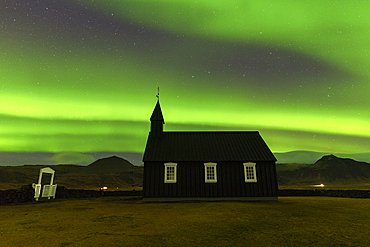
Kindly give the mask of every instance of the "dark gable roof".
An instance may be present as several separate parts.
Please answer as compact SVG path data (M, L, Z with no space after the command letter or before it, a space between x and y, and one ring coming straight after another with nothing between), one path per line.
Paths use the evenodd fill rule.
M258 131L238 132L164 132L159 136L149 135L143 159L144 162L151 161L173 162L188 161L200 161L204 162L231 161L255 162L260 161L276 161L276 159L260 135Z

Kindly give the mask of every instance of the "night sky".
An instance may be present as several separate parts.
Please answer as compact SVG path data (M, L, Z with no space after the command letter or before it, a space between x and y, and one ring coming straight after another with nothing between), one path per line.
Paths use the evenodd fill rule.
M94 153L129 153L138 159L144 150L149 129L149 119L156 103L157 88L160 87L160 101L165 120L164 130L258 130L273 152L283 152L302 150L335 153L370 153L370 69L370 4L366 1L295 1L291 0L255 1L191 0L187 1L145 0L77 0L73 1L27 0L1 0L0 8L0 151L10 159L22 157L23 164L27 161L27 154L43 159L42 154L48 154L49 161L79 163L92 159Z

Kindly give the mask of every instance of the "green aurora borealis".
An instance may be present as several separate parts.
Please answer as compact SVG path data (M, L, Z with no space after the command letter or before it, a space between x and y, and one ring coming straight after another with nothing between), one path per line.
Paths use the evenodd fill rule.
M164 130L258 130L273 152L284 152L299 150L338 153L367 153L370 149L370 118L369 113L370 93L370 31L370 3L366 1L244 1L222 1L114 0L46 1L25 0L13 1L5 0L0 3L0 81L0 152L89 152L118 152L143 153L149 129L149 119L156 102L157 87L160 87L160 101L165 120Z

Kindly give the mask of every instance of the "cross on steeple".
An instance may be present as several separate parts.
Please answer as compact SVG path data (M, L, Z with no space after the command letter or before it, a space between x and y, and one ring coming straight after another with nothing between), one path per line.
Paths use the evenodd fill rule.
M158 92L156 96L158 99L159 101L159 86L158 88Z

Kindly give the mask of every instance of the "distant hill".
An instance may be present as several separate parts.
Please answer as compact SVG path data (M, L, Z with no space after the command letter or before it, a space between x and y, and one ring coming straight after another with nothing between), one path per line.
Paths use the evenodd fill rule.
M366 180L370 179L370 164L365 162L359 162L352 159L345 158L339 158L333 155L329 155L323 157L314 164L311 167L312 172L318 176L325 179L329 181L342 180L354 179L358 181Z
M370 163L356 161L348 158L340 158L334 155L326 155L318 158L313 164L277 164L277 171L279 188L284 188L288 187L297 188L308 188L313 185L324 184L326 189L335 188L355 188L370 189ZM143 167L134 166L125 159L115 156L99 159L87 166L71 165L54 165L50 167L56 171L54 180L56 184L63 186L69 189L92 189L97 190L105 185L110 189L128 190L137 189L142 189L142 185ZM0 190L11 189L17 189L24 185L29 185L38 181L39 173L40 169L48 166L42 165L26 165L22 166L0 166Z
M322 157L328 155L332 154L330 153L320 152L306 151L302 150L303 151L294 151L282 153L274 153L274 154L277 159L277 163L281 163L285 164L287 163L308 164L312 164L314 163ZM338 157L348 158L369 163L370 163L370 153L358 153L354 154L336 153L332 153L334 155Z
M111 173L117 173L125 171L130 170L136 169L137 167L133 165L128 161L122 158L120 158L116 156L111 156L111 157L99 159L87 166L85 170L88 172L93 173L98 173L102 174Z
M134 166L131 163L124 159L116 156L106 158L103 158L96 161L87 166L69 165L57 165L49 166L56 171L54 180L56 184L71 189L93 189L97 190L105 185L110 189L128 190L135 189L141 189L142 185L143 167ZM39 172L42 167L49 167L45 165L25 165L23 166L0 166L0 190L11 189L38 182Z
M279 185L289 185L293 184L310 185L321 184L344 185L359 185L370 184L370 164L365 162L359 162L352 159L342 158L332 155L327 155L318 160L313 164L303 166L299 166L295 169L282 169L278 167L278 177Z

